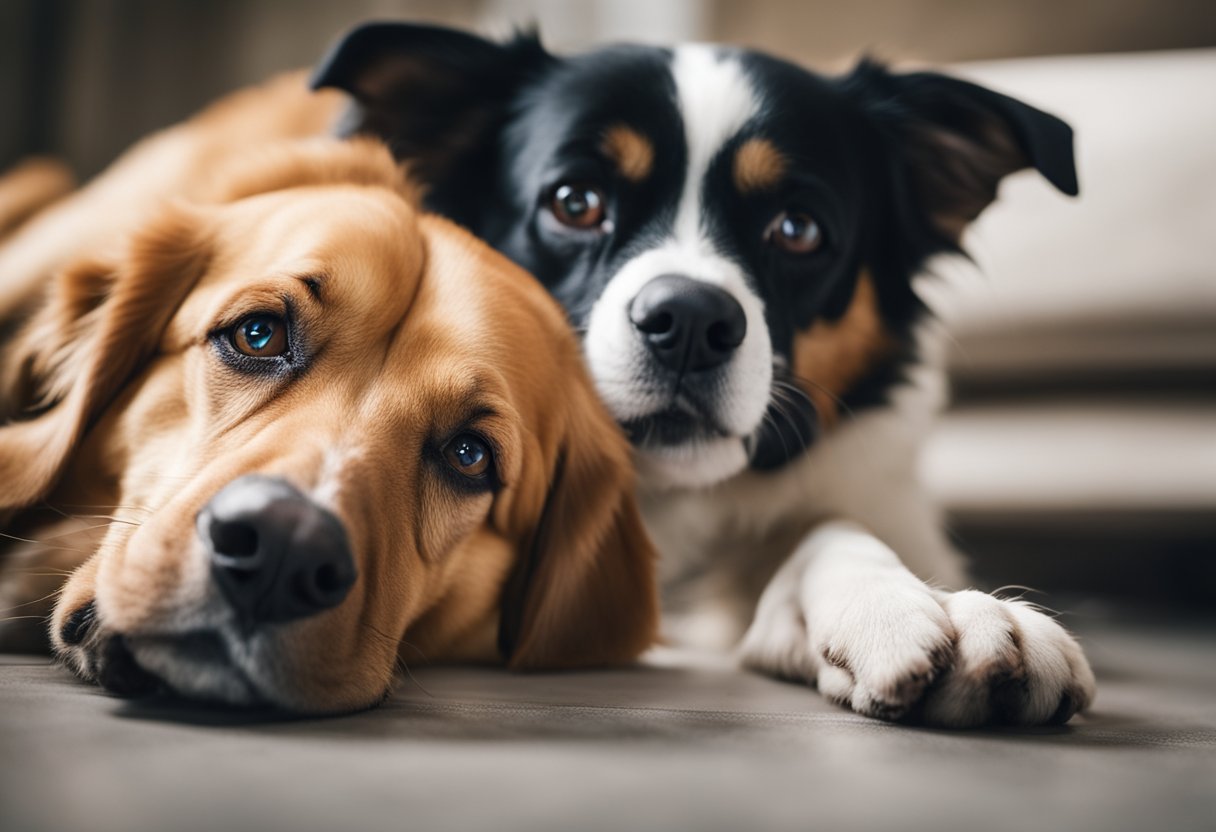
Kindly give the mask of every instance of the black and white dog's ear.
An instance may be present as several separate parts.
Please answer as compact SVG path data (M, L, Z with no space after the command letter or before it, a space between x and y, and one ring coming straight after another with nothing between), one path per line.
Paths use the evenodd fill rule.
M1060 119L1017 100L969 82L930 72L895 74L875 62L863 61L843 82L847 91L861 98L864 109L879 123L912 186L912 195L939 230L956 241L968 223L975 219L995 198L1000 181L1007 175L1032 166L1060 191L1074 197L1078 192L1071 127Z
M384 138L398 158L410 160L415 173L424 181L432 181L463 155L483 142L504 116L513 91L530 75L554 59L545 52L535 33L521 33L503 44L452 29L403 23L375 22L360 25L342 37L313 71L312 88L335 87L352 95L356 105L342 126L343 133L368 133Z

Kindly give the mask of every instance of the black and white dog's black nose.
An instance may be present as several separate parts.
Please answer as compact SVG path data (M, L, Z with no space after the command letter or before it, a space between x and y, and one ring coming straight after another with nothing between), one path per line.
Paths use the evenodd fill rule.
M219 492L200 513L197 520L198 535L209 551L212 579L245 626L298 619L339 605L355 581L356 572L345 529L338 518L282 479L249 474L234 481Z
M681 275L670 274L658 276L645 285L632 302L629 312L631 322L642 335L655 358L665 366L677 372L694 372L715 368L727 362L744 339L746 332L746 317L743 309L731 294L716 286Z

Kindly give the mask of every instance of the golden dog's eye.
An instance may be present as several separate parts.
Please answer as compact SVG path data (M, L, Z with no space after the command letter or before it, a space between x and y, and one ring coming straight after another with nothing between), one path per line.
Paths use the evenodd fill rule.
M605 216L605 200L602 192L593 187L580 184L560 184L552 193L548 207L558 221L569 227L582 230L593 229L602 226Z
M492 460L492 454L488 444L474 434L465 433L457 436L448 443L443 452L445 458L454 469L467 477L476 478L484 476L490 468Z
M235 349L246 355L254 357L272 357L281 355L287 351L287 324L282 318L268 314L256 314L243 319L232 331L231 342Z
M802 255L809 254L819 249L823 242L823 233L818 223L809 214L783 211L771 222L764 234L765 241L790 254Z

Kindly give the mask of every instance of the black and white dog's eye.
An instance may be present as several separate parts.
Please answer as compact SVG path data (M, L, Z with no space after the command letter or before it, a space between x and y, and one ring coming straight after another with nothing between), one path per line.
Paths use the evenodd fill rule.
M463 475L472 479L479 479L486 476L492 465L492 451L486 442L473 433L462 433L453 438L443 449L443 455L450 466Z
M604 194L598 189L589 185L573 183L563 183L553 189L548 200L547 207L556 219L563 225L580 230L590 230L600 228L604 223L606 212Z
M768 226L764 235L765 241L790 254L803 255L812 253L820 249L823 244L823 232L814 218L804 213L782 211Z
M273 357L282 355L288 350L288 325L283 318L272 314L260 313L243 318L231 331L230 339L232 346L239 352L250 357Z

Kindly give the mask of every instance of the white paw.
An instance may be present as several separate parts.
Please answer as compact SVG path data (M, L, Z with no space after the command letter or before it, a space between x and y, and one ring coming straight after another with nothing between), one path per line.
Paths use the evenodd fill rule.
M938 593L910 576L889 576L850 584L849 591L817 595L816 609L804 609L795 597L763 603L741 646L743 663L766 673L815 683L825 698L867 716L947 727L972 727L985 724L1035 725L1061 723L1089 705L1095 692L1092 673L1076 641L1053 620L1022 602L1001 600L979 592Z
M953 663L954 633L950 619L929 588L906 572L853 583L846 592L821 595L818 604L804 610L793 598L779 607L762 604L741 646L745 665L776 675L815 683L825 698L862 714L892 721L906 716L924 697L926 690Z
M969 727L992 723L1022 725L1062 724L1092 703L1095 687L1093 674L1078 643L1055 621L1024 602L1000 599L974 590L945 595L942 602L957 635L954 663L926 695L921 715L927 724L955 727Z

